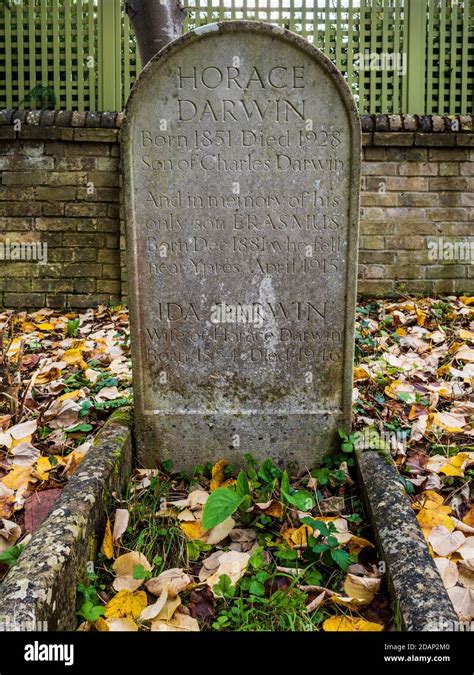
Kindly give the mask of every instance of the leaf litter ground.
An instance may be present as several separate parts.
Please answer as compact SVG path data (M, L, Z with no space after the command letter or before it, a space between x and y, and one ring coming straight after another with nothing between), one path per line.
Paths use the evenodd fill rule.
M472 499L474 432L474 297L364 302L358 307L354 380L354 433L341 444L346 451L290 479L269 461L257 468L249 456L243 477L223 460L212 467L197 467L191 476L175 475L167 465L153 472L136 471L126 496L109 519L96 567L79 587L79 613L83 630L388 630L394 626L383 586L383 566L379 563L352 478L353 445L391 453L448 592L462 622L474 619L474 510ZM4 312L0 317L0 367L0 575L14 564L29 536L25 531L25 513L35 497L59 491L81 462L95 435L112 409L131 402L128 316L125 307L100 307L82 312L61 313L46 309L31 313Z

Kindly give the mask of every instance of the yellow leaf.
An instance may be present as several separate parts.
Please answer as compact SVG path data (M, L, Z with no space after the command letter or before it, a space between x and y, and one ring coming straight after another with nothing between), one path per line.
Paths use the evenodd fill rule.
M469 330L461 329L459 331L459 337L464 340L474 340L474 332Z
M29 333L34 332L36 329L37 328L35 324L30 322L26 322L22 324L21 325L22 332Z
M49 473L53 467L50 462L48 457L39 457L36 463L36 466L34 470L34 475L40 480L46 481L49 477Z
M12 514L14 510L15 500L15 496L6 495L8 496L0 496L0 518L4 518L8 519Z
M15 466L7 475L2 478L2 483L7 487L13 490L17 490L21 487L26 486L30 479L32 468L31 466Z
M459 299L463 304L468 305L474 304L474 296L460 296Z
M453 519L446 514L438 510L422 508L417 515L417 519L421 527L425 529L433 528L438 525L442 525L450 531L454 530L455 525Z
M39 385L45 384L50 382L61 377L61 370L56 367L52 367L37 376L35 382Z
M449 458L449 462L444 466L442 467L440 472L448 476L456 476L460 477L464 476L464 471L462 467L467 460L469 460L469 453L459 452L458 454Z
M107 520L104 537L102 542L101 551L108 559L112 559L114 556L113 540L112 533L111 524L109 518Z
M36 324L36 327L41 330L43 331L47 331L54 330L54 326L53 324L48 322L43 322L45 323L40 323Z
M471 506L470 510L465 515L462 520L463 523L472 527L474 527L474 506Z
M367 369L363 366L358 366L360 367L355 367L354 370L353 377L354 381L358 381L370 378L370 374Z
M395 333L400 336L406 336L407 334L407 329L403 327L400 327L396 329Z
M82 389L78 389L64 394L57 398L58 401L68 400L73 399L71 400L76 400L80 398L84 397L84 390Z
M428 490L421 493L412 504L412 506L415 510L426 509L432 509L443 513L450 514L452 509L448 506L443 505L444 498L439 494L432 490Z
M186 535L189 539L193 540L202 539L205 535L206 530L203 530L201 521L196 521L192 522L180 522L180 528Z
M276 518L281 518L283 514L283 504L276 500L271 500L270 504L266 507L261 509L262 513L269 516Z
M433 490L426 490L421 493L421 496L425 498L430 501L435 502L440 505L442 505L444 501L444 500L443 496Z
M352 535L351 539L348 542L346 546L350 554L358 554L362 549L367 547L370 548L374 548L374 546L371 542L364 538L356 536L357 535Z
M298 528L288 528L282 531L282 535L287 542L291 548L300 547L306 547L308 538L312 531L308 526L304 525Z
M97 631L102 632L108 632L109 628L107 622L103 617L99 617L95 623L95 627Z
M466 424L466 418L462 415L450 413L434 413L432 416L432 423L446 431L452 433L462 432L463 428Z
M137 619L147 604L147 594L143 591L131 592L127 590L121 590L106 604L105 613L106 618L112 618L131 617Z
M426 321L427 314L420 309L416 307L415 311L417 319L417 324L420 326L424 326Z
M22 342L22 338L17 337L19 338L14 338L8 348L7 355L8 357L12 358L18 355L19 352L21 348Z
M218 461L213 465L211 474L212 478L210 482L210 490L211 492L217 489L222 483L224 479L224 470L228 463L226 459L223 459Z
M61 356L61 360L65 362L66 364L71 365L80 365L84 369L88 368L82 357L82 351L79 349L69 349Z
M323 624L323 630L327 632L377 632L383 630L383 625L376 623L367 621L361 618L342 616L334 616L325 620Z

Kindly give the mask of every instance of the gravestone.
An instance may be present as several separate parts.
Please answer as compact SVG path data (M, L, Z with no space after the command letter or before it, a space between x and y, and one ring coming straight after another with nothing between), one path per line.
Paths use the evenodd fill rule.
M281 28L256 22L222 22L192 31L165 47L142 71L127 103L123 145L129 294L138 458L144 466L154 466L158 460L172 459L178 469L224 457L238 463L246 452L260 459L269 456L281 464L311 465L337 446L337 429L350 426L356 279L360 153L359 117L348 87L333 64L307 41Z

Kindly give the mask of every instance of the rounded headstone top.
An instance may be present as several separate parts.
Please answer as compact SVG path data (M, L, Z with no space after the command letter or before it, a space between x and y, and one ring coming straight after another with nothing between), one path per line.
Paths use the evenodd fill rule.
M258 21L243 21L233 20L210 23L187 32L178 38L172 41L149 61L140 73L132 89L126 105L126 118L133 114L134 108L134 100L141 88L147 86L147 82L158 65L164 62L176 52L198 41L219 37L235 33L252 35L259 41L263 38L281 41L304 52L310 57L330 76L344 103L358 137L360 133L360 121L358 109L349 87L341 73L328 57L305 38L287 29L274 24ZM260 46L262 42L257 42Z

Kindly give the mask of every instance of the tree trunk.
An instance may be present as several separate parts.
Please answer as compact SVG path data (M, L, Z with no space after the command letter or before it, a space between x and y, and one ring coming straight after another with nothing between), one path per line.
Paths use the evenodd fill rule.
M142 67L160 50L170 42L182 34L184 21L186 14L180 0L125 0L125 9L129 17L134 29L139 49Z

